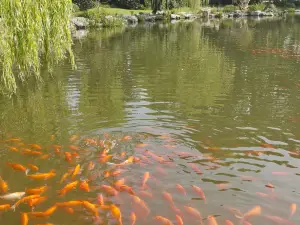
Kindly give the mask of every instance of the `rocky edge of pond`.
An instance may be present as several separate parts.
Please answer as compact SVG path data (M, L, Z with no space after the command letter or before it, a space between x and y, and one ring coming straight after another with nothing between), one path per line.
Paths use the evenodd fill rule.
M186 20L190 21L199 18L230 18L253 17L268 17L281 16L285 14L285 11L279 11L270 9L265 11L247 11L245 12L240 10L236 10L232 12L228 13L213 13L211 8L203 8L201 14L194 13L190 12L181 12L174 14L168 14L163 11L159 11L155 14L149 13L140 13L136 15L114 15L116 16L109 15L105 16L105 20L110 21L121 20L124 25L130 25L134 26L140 22L151 22L162 21L168 19L172 22ZM87 18L83 17L74 17L70 20L76 30L87 29L90 25L91 21ZM96 27L103 27L103 24L98 23ZM295 14L300 14L300 10L296 10Z

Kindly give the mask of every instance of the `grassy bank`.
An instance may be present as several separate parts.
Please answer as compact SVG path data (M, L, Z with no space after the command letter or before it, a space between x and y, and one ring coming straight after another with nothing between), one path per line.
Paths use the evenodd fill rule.
M129 9L115 8L111 8L101 7L101 9L105 14L110 15L124 15L139 14L140 12L149 13L152 11L150 10L137 10ZM96 8L93 8L86 11L82 11L76 12L75 11L74 16L85 16L90 14L94 14L100 9Z

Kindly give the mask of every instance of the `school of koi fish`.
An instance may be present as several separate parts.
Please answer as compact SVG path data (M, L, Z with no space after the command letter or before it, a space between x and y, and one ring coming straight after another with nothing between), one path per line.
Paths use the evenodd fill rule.
M236 224L251 225L251 219L260 215L273 224L297 225L291 221L297 212L297 203L290 203L286 218L277 216L264 214L264 209L259 205L255 205L246 212L227 206L226 210L233 214L236 220L234 221L214 215L203 215L203 210L189 205L189 200L191 196L199 198L203 203L203 207L211 200L206 198L205 191L200 185L185 186L178 181L168 184L168 187L172 186L175 192L171 193L162 189L160 198L164 201L166 205L173 213L172 217L163 215L153 211L148 205L151 201L155 201L152 190L162 181L157 174L163 177L168 175L165 168L174 168L173 158L178 157L182 158L199 157L197 153L184 152L177 150L168 136L160 136L161 139L168 139L164 146L168 151L159 154L148 148L150 144L144 143L134 143L134 153L114 151L120 143L128 143L133 142L131 135L118 138L106 134L101 138L80 138L77 134L70 137L70 145L64 146L56 144L47 147L37 144L28 144L17 138L10 138L0 142L4 150L23 157L28 157L28 163L23 165L15 161L10 161L6 163L7 168L14 171L24 179L28 180L28 187L12 187L6 180L6 173L0 172L0 215L10 212L15 213L20 219L20 224L51 225L51 217L56 213L67 219L82 219L87 224L145 224L150 221L150 224L167 225L200 224L215 225L219 224L231 225ZM50 170L45 169L45 160L65 162L67 169L62 171L62 167ZM273 184L269 183L264 185L271 191L267 193L255 193L263 198L276 199ZM202 170L211 168L203 168L197 163L188 163L192 171L200 176L203 174ZM180 195L187 200L185 205L178 205L173 198L173 194ZM126 173L131 167L140 172L129 177ZM244 153L250 155L261 155L265 152L252 150ZM225 183L216 185L218 190L225 190L230 185ZM148 165L156 167L156 173L150 173L147 169ZM208 160L215 160L211 155L200 155ZM218 147L208 147L208 151L219 151ZM274 148L269 144L262 144L263 148ZM57 190L53 190L53 183L61 187ZM284 172L274 172L274 175L285 175ZM93 154L92 160L85 160L90 158ZM10 190L17 190L15 193ZM63 224L70 224L70 221Z
M293 50L287 50L275 48L263 48L259 49L256 49L252 50L252 54L271 54L278 55L282 58L287 59L299 59L300 57L300 55L296 53L295 54Z

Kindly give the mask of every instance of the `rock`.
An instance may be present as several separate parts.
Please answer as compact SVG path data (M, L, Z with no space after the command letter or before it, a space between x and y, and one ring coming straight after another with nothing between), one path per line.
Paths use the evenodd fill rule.
M300 10L295 10L295 14L300 14Z
M161 14L157 14L153 17L155 17L155 20L164 20L164 15Z
M191 19L193 16L193 14L189 13L184 13L183 15L185 19Z
M171 14L170 17L171 20L177 20L181 19L180 15L175 14Z
M86 29L89 25L89 19L82 17L75 17L71 18L71 23L75 26L77 30L84 29Z
M165 12L163 11L158 11L157 10L156 15L165 15Z
M136 16L132 15L123 15L123 19L124 17L125 21L126 19L129 24L133 24L138 23L138 18Z
M243 17L244 15L242 11L238 10L237 10L233 12L233 17Z
M202 9L202 16L205 18L209 18L211 11L210 9Z
M140 13L138 17L139 22L140 21L155 22L155 16L151 13Z
M249 15L254 16L260 16L262 13L262 11L253 11L249 13L251 14Z

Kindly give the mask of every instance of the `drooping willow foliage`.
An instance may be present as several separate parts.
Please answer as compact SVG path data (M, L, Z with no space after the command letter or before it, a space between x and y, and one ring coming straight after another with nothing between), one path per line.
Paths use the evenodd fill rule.
M40 70L43 63L51 73L53 65L64 58L68 53L73 67L74 65L74 58L71 47L72 43L70 27L70 19L72 11L72 0L0 0L0 63L0 72L2 69L1 82L1 90L12 93L16 92L17 87L16 82L19 79L23 81L32 76L40 80Z

